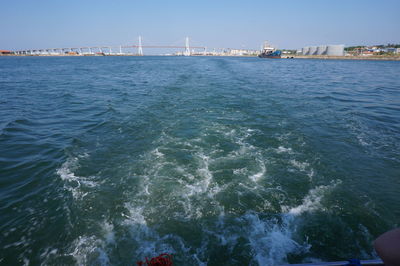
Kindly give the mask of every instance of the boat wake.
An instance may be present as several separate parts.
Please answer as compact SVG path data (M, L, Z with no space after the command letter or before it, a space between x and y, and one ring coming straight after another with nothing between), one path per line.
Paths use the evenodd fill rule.
M280 143L277 147L266 150L251 144L251 138L260 133L254 129L238 127L234 129L218 124L203 128L198 138L188 139L163 132L153 144L155 148L143 154L130 171L130 175L125 178L135 180L135 189L127 187L122 193L125 200L118 215L97 223L101 231L93 235L82 235L75 239L64 256L72 256L78 264L86 264L94 260L104 265L112 264L117 250L125 252L122 260L132 261L155 256L162 253L174 254L174 260L181 263L198 265L217 264L223 261L230 263L245 261L260 265L273 265L286 262L288 254L306 254L310 247L309 243L298 235L298 221L303 214L317 211L321 212L326 211L322 202L325 195L339 185L340 181L314 187L300 200L298 205L291 205L284 187L279 184L279 180L268 170L279 157L286 156L291 158L287 164L299 173L315 174L309 163L302 162L293 148L281 146L287 144L281 136L277 138ZM57 172L64 183L64 189L72 194L74 200L82 202L91 193L103 189L99 178L94 176L80 176L74 173L79 170L81 160L88 160L89 154L68 158ZM247 256L237 256L238 252Z

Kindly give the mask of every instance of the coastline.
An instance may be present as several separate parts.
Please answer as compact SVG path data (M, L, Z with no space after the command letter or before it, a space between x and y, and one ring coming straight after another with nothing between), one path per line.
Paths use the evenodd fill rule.
M385 61L400 61L400 55L390 56L380 55L372 56L337 56L315 55L306 56L300 55L282 55L282 59L312 59L335 60L362 60ZM0 54L0 57L5 56L10 57L66 57L97 56L145 56L147 55L127 54L102 54L104 55L96 54L47 54L27 55L5 54ZM223 56L234 57L255 57L255 55L244 55L240 56L236 55L191 55L194 56L201 56L199 57L208 56L212 56L219 57ZM176 55L157 55L160 56L178 56Z
M336 56L316 55L305 56L301 55L285 55L281 57L284 59L289 59L287 58L293 59L314 59L335 60L368 60L383 61L381 60L388 61L400 61L400 55L394 56L384 56L386 55L380 56L379 55L373 56Z

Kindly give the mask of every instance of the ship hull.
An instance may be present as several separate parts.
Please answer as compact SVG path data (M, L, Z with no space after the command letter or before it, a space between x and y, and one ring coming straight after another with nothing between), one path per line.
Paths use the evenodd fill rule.
M260 55L257 56L261 58L267 58L276 59L279 58L277 59L281 58L280 54L279 56L273 56L260 54Z
M272 52L264 52L258 55L258 57L263 58L272 58L274 59L281 58L281 51L279 50Z

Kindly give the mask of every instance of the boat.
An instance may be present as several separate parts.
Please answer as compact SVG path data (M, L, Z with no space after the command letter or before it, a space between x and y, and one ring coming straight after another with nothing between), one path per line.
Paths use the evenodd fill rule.
M277 50L273 47L269 45L267 41L263 43L265 44L264 45L263 48L261 52L258 56L258 57L263 58L281 58L281 51L279 50Z

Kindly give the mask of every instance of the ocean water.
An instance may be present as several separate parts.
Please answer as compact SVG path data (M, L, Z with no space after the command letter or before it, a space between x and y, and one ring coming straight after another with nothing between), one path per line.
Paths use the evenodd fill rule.
M150 57L0 57L0 265L134 265L137 261L163 253L173 254L175 265L275 265L293 263L376 258L371 243L378 235L400 224L400 62L333 60L269 60L254 58L196 57Z

